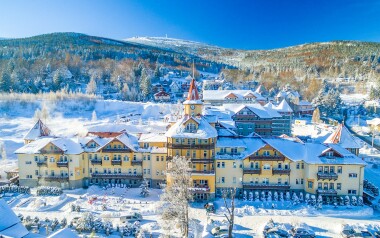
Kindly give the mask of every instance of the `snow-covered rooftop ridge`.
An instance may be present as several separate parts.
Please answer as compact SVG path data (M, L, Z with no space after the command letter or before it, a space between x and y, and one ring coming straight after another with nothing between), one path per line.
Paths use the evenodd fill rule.
M284 98L279 105L275 107L275 111L276 110L279 112L288 113L292 113L293 111L292 109L286 101Z
M67 228L63 228L55 232L49 236L47 237L50 238L75 238L79 237L76 232L72 231L70 228L66 227Z
M34 140L40 137L47 136L49 136L51 132L49 128L45 125L44 124L39 118L38 121L36 123L28 132L24 137L25 140Z
M165 134L166 137L177 138L194 138L203 139L216 138L218 135L216 129L207 122L207 120L202 117L198 118L187 116L186 116L182 118L169 128L169 129ZM191 119L197 122L197 130L193 132L190 132L186 130L184 123Z
M360 149L361 147L359 143L357 142L355 138L348 130L343 124L339 124L336 129L324 142L324 143L333 144L338 144L342 147L348 149L346 148L351 148Z
M165 135L164 134L150 133L145 133L140 135L139 142L144 142L148 143L157 142L167 142L167 139Z
M16 154L35 154L40 153L42 149L48 145L50 143L54 145L65 154L80 154L84 151L81 145L74 139L76 138L64 138L48 137L44 137L27 144L20 148L15 151Z
M27 229L23 226L20 220L8 205L3 199L0 199L0 237L11 237L18 238L25 237L29 233Z
M254 96L256 99L257 100L265 100L262 96L262 95L256 92L254 92L251 90L203 90L203 100L207 101L211 100L225 100L225 99L228 95L233 94L236 98L237 96L237 100L244 100L244 98L250 95Z

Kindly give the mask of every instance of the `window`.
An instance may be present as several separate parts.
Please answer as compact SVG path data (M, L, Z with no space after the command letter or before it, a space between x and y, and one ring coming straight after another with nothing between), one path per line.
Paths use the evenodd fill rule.
M299 184L299 182L297 178L296 180L296 184Z
M221 177L221 183L225 183L225 177Z
M282 169L282 163L278 163L278 169Z
M193 158L196 158L196 151L194 149L193 154Z
M237 148L231 148L231 154L237 154Z
M217 168L220 168L220 162L217 162Z
M320 182L318 182L318 189L322 189L322 183Z
M156 175L158 176L160 174L159 170L156 170Z
M281 184L282 183L282 179L280 178L278 178L278 184Z
M271 168L269 164L265 164L263 167L264 170L270 170Z
M264 151L263 154L263 156L270 156L270 152L268 151Z
M330 173L335 173L335 166L330 166Z
M133 155L133 160L136 160L136 155Z
M341 190L341 183L337 183L337 190Z
M190 132L194 132L196 129L196 125L192 123L188 123L186 126L186 130Z
M37 177L39 173L38 170L35 170L35 174Z
M156 156L156 161L159 161L159 156Z
M150 155L147 155L147 159L149 162L150 158Z
M323 189L326 190L328 190L328 183L326 181L323 185Z
M208 157L207 156L207 151L204 151L204 158Z
M312 181L308 181L308 187L309 189L313 189L313 182Z
M150 174L150 169L147 169L147 174Z
M164 161L164 156L161 156L161 161Z
M269 184L269 178L263 178L262 182L264 183L262 184Z
M259 169L259 162L255 162L255 169Z
M35 156L34 159L36 161L38 161L38 156Z
M326 157L333 157L334 154L333 151L329 151L326 153Z
M220 177L217 177L216 179L216 183L220 183Z
M352 195L356 195L357 191L355 190L348 190L348 194Z
M304 169L304 163L301 163L301 169Z
M304 179L301 178L300 180L300 184L304 184Z
M50 162L55 162L55 161L54 157L51 157L50 160Z
M323 172L323 167L322 166L318 166L318 171L319 173Z
M124 161L129 161L129 157L128 156L124 156ZM145 156L144 157L145 159Z
M334 183L330 183L329 189L332 190L334 189Z
M324 173L328 173L329 171L329 166L324 166Z
M222 162L221 165L222 168L225 168L225 162Z
M356 178L357 177L357 173L349 173L349 178Z
M27 164L32 164L32 162L30 161L25 161L25 164L29 165Z
M337 168L337 172L338 174L342 174L342 166L338 166Z
M236 162L233 162L233 168L236 168Z
M296 169L300 169L300 164L298 162L296 165Z
M146 169L145 170L144 168L143 173L146 174Z

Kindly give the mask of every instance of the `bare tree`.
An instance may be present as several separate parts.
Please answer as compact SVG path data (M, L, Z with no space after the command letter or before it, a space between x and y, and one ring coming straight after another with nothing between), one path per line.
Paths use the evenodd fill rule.
M229 188L231 189L227 189L223 190L222 195L227 212L227 215L226 213L224 214L229 224L228 229L228 237L231 238L232 238L232 234L234 223L234 218L235 204L236 188ZM228 199L230 199L230 204L228 204Z
M162 219L167 225L172 224L172 226L179 226L181 230L182 237L188 237L189 231L189 204L188 202L192 199L192 195L190 190L191 186L191 171L189 165L190 161L184 157L174 157L168 164L168 184L164 192L161 196L162 206L163 211L162 214Z
M315 123L320 123L320 112L318 107L316 107L313 113L312 118L312 122Z

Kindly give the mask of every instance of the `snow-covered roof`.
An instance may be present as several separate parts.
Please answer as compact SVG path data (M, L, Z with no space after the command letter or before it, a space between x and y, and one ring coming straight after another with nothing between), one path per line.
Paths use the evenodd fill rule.
M185 116L169 128L169 129L165 134L166 137L177 138L193 138L204 139L213 138L217 137L217 133L216 129L207 122L203 117L197 118L186 116ZM197 131L193 132L188 132L184 126L185 122L190 119L190 118L194 120L199 122L198 126Z
M79 237L76 232L72 231L70 228L66 227L66 228L61 229L57 231L49 236L47 237L50 238L74 238Z
M189 91L187 95L187 100L182 104L202 104L202 100L201 102L198 91L196 84L195 79L191 79L193 80L191 81Z
M336 129L324 142L325 143L330 144L338 144L342 147L348 149L346 148L351 148L360 149L361 147L359 143L357 142L355 138L348 130L343 124L339 124Z
M279 105L274 108L276 110L281 113L281 112L284 113L292 113L293 111L289 105L284 98Z
M42 123L43 122L39 119L36 123L28 132L24 137L24 139L29 140L34 140L40 137L47 136L49 136L51 132L49 128Z
M302 101L299 101L298 105L301 106L312 106L312 105L309 101L305 100L300 100Z
M225 100L226 97L231 94L235 95L237 98L237 100L244 100L244 97L248 96L250 94L254 95L258 101L263 100L265 100L265 98L260 94L251 90L203 90L203 100L205 101L224 100Z
M19 238L26 236L29 232L28 231L22 224L20 220L8 205L3 199L0 199L0 236Z
M147 133L145 134L141 134L140 139L139 137L139 142L144 142L148 143L157 142L167 142L167 137L163 134L151 133Z
M229 155L231 154L218 154L216 155L216 159L243 159L254 153L258 150L266 145L266 143L259 137L239 137L233 138L223 137L219 137L217 143L217 147L221 148L225 147L232 148L244 148L244 151L239 154Z
M376 126L380 125L380 118L373 118L375 119L368 120L366 121L368 125L371 125Z
M59 148L63 153L68 154L80 154L84 151L80 143L76 142L74 138L62 138L46 137L37 140L25 145L14 152L17 154L38 154L44 147L50 143L51 143Z

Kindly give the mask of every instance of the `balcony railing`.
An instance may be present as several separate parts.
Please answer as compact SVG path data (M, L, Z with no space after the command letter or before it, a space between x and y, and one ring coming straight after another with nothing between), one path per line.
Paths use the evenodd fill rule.
M274 156L261 156L263 155L258 156L254 155L256 156L250 156L249 159L251 161L284 161L286 157L277 155L276 156L272 155Z
M37 161L36 164L37 162L37 166L41 167L42 166L47 166L47 161Z
M55 150L47 151L49 150L40 150L40 153L43 154L63 154L63 151Z
M188 189L193 193L208 193L210 192L210 188L208 187L192 187Z
M202 171L192 170L191 173L194 174L215 174L215 171L213 170L206 171Z
M289 169L272 169L272 174L275 175L290 175L291 170Z
M57 167L68 167L68 161L57 161Z
M65 181L69 180L69 176L67 175L48 175L44 176L38 176L38 178L41 178L45 180L46 181Z
M178 144L168 143L167 146L170 149L202 149L206 150L215 149L215 143L207 144Z
M258 169L252 168L243 168L243 174L261 174L261 169L257 168Z
M131 163L131 165L135 166L134 165L138 166L142 166L143 161L141 160L132 160Z
M334 189L317 189L316 192L321 195L337 195L337 191Z
M103 147L102 152L106 152L113 153L111 152L124 153L128 153L132 152L131 149L127 148L104 148Z
M201 159L203 158L198 159L196 157L195 159L191 159L191 162L194 163L212 163L214 162L214 158L207 159L205 158Z
M122 163L122 161L120 160L111 160L111 165L121 165Z
M138 174L120 173L93 173L91 174L92 178L107 179L142 179L142 174Z
M96 159L97 160L93 159L95 160L91 160L91 164L94 165L102 165L102 160Z
M337 180L338 178L338 174L334 173L330 173L318 172L317 175L317 179L320 180L326 180L324 179L333 180Z
M255 183L251 183L247 182L249 183L243 183L243 188L246 189L250 189L267 190L288 190L290 189L290 185L288 184L271 184Z

